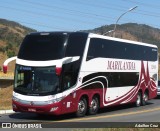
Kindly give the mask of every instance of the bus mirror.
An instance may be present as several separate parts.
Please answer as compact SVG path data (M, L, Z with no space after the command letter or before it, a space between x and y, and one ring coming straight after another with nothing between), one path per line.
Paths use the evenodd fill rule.
M9 58L3 63L3 73L7 73L8 66L8 62L9 63L12 61L17 59L17 56Z
M55 71L57 76L60 76L62 69L62 67L56 67Z
M3 65L3 73L5 73L6 75L7 71L7 66Z

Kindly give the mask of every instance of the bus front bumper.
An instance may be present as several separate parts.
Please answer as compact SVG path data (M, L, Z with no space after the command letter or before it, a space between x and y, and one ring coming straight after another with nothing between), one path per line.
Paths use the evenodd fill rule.
M17 102L13 100L12 99L12 103L13 111L18 112L30 112L40 114L47 114L60 115L61 113L61 106L60 102L58 103L51 104L38 106L33 104L32 101L30 105L26 104L24 104Z

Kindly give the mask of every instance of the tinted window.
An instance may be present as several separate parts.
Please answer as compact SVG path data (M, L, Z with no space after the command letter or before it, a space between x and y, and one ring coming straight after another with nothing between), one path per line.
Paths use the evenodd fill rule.
M90 41L89 49L88 51L87 60L88 60L99 57L109 58L126 59L139 60L152 61L156 61L157 59L157 49L152 47L145 46L132 44L126 43L115 41L108 40L95 38L92 38Z
M62 87L62 89L65 90L75 85L77 81L79 70L79 64L80 66L79 61L74 61L76 62L67 63L69 64L64 64L63 66L62 75L63 73L62 79L62 83L61 81Z
M49 67L32 67L26 66L16 65L15 74L15 80L14 87L14 91L25 95L43 95L41 96L48 95L52 95L58 93L59 84L59 80L57 75L56 74L55 70L55 66Z
M116 87L133 86L134 86L138 84L139 74L140 73L132 72L99 72L91 74L90 74L84 77L82 82L84 83L88 81L89 82L85 84L89 86L86 86L82 89L98 88L102 88L102 85L100 84L98 84L98 87L97 84L98 83L100 82L103 83L104 87L107 88L107 84L105 79L99 76L105 76L108 80L108 88ZM97 82L96 84L95 82L96 80ZM92 83L94 84L89 84Z
M139 74L140 73L132 72L134 73L130 72L111 72L107 74L109 75L107 77L108 81L108 86L111 87L119 87L130 86L134 86L138 84Z
M19 55L18 53L18 58L24 59L27 60L37 60L41 61L46 60L50 60L59 59L63 57L64 55L64 44L66 40L67 36L62 34L53 34L49 35L30 35L26 36L26 37L23 42L20 48Z
M65 56L82 56L84 52L84 47L85 49L86 42L88 35L84 33L71 33L69 36L67 44Z
M62 69L63 75L62 82L62 86L64 89L65 90L70 87L71 87L76 84L78 76L79 71L82 58L88 35L89 34L83 33L71 33L69 36L67 44L65 56L67 57L74 56L80 56L80 59L76 61L66 64L63 65L63 71Z

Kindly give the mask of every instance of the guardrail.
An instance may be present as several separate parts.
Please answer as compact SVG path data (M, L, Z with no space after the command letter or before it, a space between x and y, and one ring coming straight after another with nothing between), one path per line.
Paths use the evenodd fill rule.
M10 71L5 74L1 71L0 72L0 79L14 79L14 72L12 72Z

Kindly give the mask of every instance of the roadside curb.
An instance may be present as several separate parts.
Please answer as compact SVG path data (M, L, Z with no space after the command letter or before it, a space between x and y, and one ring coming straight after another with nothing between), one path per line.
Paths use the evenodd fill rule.
M12 110L0 110L0 114L7 114L14 113L14 111Z

